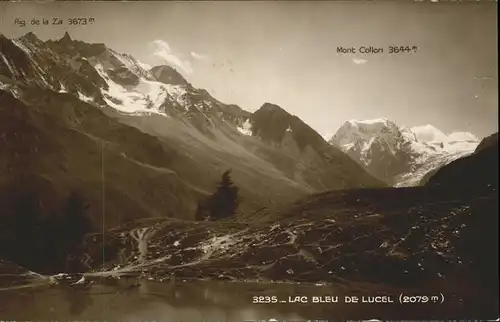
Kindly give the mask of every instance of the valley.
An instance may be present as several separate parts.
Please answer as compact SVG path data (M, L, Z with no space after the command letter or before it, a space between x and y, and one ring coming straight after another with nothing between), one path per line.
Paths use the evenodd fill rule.
M498 279L498 160L498 134L481 139L466 131L445 134L431 126L405 128L385 118L346 121L328 141L304 121L277 104L265 101L254 113L220 101L203 89L194 87L179 71L169 65L150 66L101 44L75 40L66 32L61 39L40 40L33 32L14 39L0 34L0 309L0 318L31 319L105 318L143 319L165 314L181 319L212 317L301 319L317 315L364 319L376 317L399 319L410 316L416 319L445 318L489 318L499 316ZM402 294L444 294L444 304L404 306L391 300ZM274 296L299 299L259 308L251 303L253 296ZM353 295L365 300L362 308L343 303L333 307L333 298ZM230 216L216 217L227 209L227 191L236 191ZM298 303L303 296L318 303Z

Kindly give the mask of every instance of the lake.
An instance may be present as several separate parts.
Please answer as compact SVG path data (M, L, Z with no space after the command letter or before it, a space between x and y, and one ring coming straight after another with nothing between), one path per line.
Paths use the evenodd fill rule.
M66 283L63 278L56 284L48 282L3 289L0 293L0 319L25 320L81 320L172 321L296 321L338 319L412 318L443 317L459 314L467 310L459 300L447 300L444 304L435 303L402 305L398 303L398 294L378 294L348 291L341 286L328 285L271 283L252 283L217 281L177 281L173 279L162 281L155 281L140 279L136 277L107 278L99 277L87 277L84 283L75 285L76 277ZM362 296L379 295L377 299L380 303L345 303L346 295L357 295L361 301ZM331 303L311 303L315 300ZM256 301L278 303L252 303ZM392 299L397 303L389 303Z

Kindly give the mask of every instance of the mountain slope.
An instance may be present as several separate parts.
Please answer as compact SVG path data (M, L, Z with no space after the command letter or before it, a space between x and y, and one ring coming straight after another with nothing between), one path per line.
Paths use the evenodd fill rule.
M181 218L192 218L197 199L211 193L223 172L231 168L233 178L241 193L241 213L252 213L264 207L289 201L307 194L334 189L383 185L337 149L328 146L318 134L297 118L283 113L284 123L291 121L294 132L291 137L281 142L269 142L263 135L252 132L251 126L260 127L259 113L253 115L237 106L220 102L203 89L195 88L170 66L149 67L126 54L120 54L102 44L89 44L73 39L67 33L59 40L40 41L33 33L15 39L9 39L0 35L0 89L5 100L1 107L5 117L2 125L12 132L1 143L9 156L7 173L21 173L26 166L33 182L39 181L46 198L58 198L60 191L81 188L94 205L93 215L97 222L101 216L101 190L103 183L101 164L101 143L104 147L106 213L114 219L108 221L109 225L140 217L169 215ZM38 139L13 143L24 131L36 133ZM14 176L4 175L1 184L4 192L12 184ZM51 149L31 154L45 144ZM20 154L11 160L13 152Z
M452 133L449 137L431 125L416 127L410 129L398 126L392 121L383 118L374 120L360 121L347 121L328 142L333 145L338 147L348 154L351 158L363 166L370 173L381 180L395 186L416 186L426 174L456 159L473 152L479 142L471 133Z
M179 163L189 167L190 161L181 152L138 130L115 121L97 109L68 94L60 94L52 91L39 89L24 90L25 101L17 99L5 91L0 92L1 137L2 161L0 180L0 199L5 203L16 198L17 191L33 189L50 208L58 203L70 189L81 189L92 206L90 211L98 226L102 222L103 214L107 225L111 226L127 221L147 216L177 216L195 211L193 205L201 193L194 190L171 168L176 168ZM102 190L105 184L105 194L103 199Z
M457 190L498 190L498 132L484 139L483 139L476 149L471 155L458 159L439 169L429 178L426 184L431 185L445 186Z
M483 139L477 147L474 152L474 154L476 154L485 149L492 148L493 148L498 145L498 132L495 133Z
M296 116L290 114L280 107L270 103L266 103L251 116L251 127L253 136L274 147L294 161L294 166L290 174L291 178L302 178L307 184L324 190L361 187L370 187L383 186L384 184L375 180L364 171L362 167L352 162L349 157L338 149L330 145L315 131ZM279 160L273 163L279 168L283 168Z
M465 254L463 259L476 264L472 273L483 277L483 283L487 286L495 285L498 289L498 256L499 252L498 243L499 212L498 195L499 166L498 132L482 140L473 154L456 160L441 168L427 180L426 187L444 189L455 194L481 196L485 203L474 216L469 216L463 223L463 235L458 248ZM483 196L494 196L490 199Z
M90 235L87 250L93 270L88 273L89 277L114 277L144 274L151 280L162 280L173 276L188 280L204 279L246 281L282 281L308 283L332 283L332 287L351 290L353 283L369 290L391 289L394 294L444 294L449 303L457 303L462 316L488 318L499 315L498 285L498 222L498 192L490 186L485 189L476 189L483 184L494 180L492 174L498 174L498 145L490 137L481 149L472 155L455 161L442 168L430 185L417 187L366 189L334 191L307 196L291 204L265 213L266 218L260 218L260 214L250 223L240 223L230 220L226 222L204 223L169 220L145 220L127 224L110 232L106 238L108 263L101 268L100 254L102 239ZM477 185L467 186L468 180L480 173L489 173L490 177L482 176ZM460 171L452 169L458 166Z

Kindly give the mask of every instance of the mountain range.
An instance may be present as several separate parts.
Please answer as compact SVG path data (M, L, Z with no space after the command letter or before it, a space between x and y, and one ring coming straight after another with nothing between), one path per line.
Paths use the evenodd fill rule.
M346 153L354 160L361 165L372 175L380 180L397 187L419 185L425 175L459 158L473 153L480 141L473 134L466 132L456 132L446 135L432 125L419 126L410 128L400 126L386 118L361 121L356 120L346 121L328 142Z
M1 189L3 202L8 202L18 190L31 189L40 191L49 209L65 190L82 189L92 205L91 212L94 218L101 218L106 211L107 225L113 225L140 217L171 216L179 218L192 218L198 199L211 193L223 172L231 168L234 181L241 188L241 213L251 213L269 205L288 201L311 193L340 189L385 186L339 149L330 145L313 129L275 104L266 103L252 114L235 105L220 102L203 89L195 88L174 69L168 66L149 67L127 54L120 54L102 44L90 44L72 39L67 32L61 39L42 41L33 32L12 40L0 34L0 103L2 118L2 154L7 156L2 165Z
M219 101L203 89L196 88L171 66L148 66L125 54L120 54L102 44L90 44L72 39L67 32L60 40L41 41L32 32L13 40L0 35L0 216L11 213L26 192L37 196L35 207L20 208L28 217L39 211L43 215L54 214L70 190L78 190L91 207L87 209L99 230L86 234L77 255L63 259L69 263L77 263L77 269L62 266L43 275L28 265L0 257L0 282L6 303L21 287L50 286L51 292L94 293L83 288L118 284L126 279L135 281L157 283L206 279L240 281L317 283L353 294L445 294L445 305L396 305L397 320L410 313L419 319L455 316L488 319L498 316L498 228L498 133L479 141L469 133L444 134L431 126L405 128L385 119L346 122L328 142L302 120L269 101L253 113ZM223 172L230 169L233 182L240 188L240 213L226 220L201 222L192 220L198 201L213 192ZM22 245L27 235L33 240L45 235L26 234L21 220L20 235L0 231L4 250L11 248L10 240ZM322 316L334 316L333 305L313 305L311 316L321 308ZM38 257L27 251L20 257L43 258L38 243L34 243ZM358 319L372 318L375 314L356 308ZM386 303L375 316L392 314ZM55 238L57 244L66 242Z

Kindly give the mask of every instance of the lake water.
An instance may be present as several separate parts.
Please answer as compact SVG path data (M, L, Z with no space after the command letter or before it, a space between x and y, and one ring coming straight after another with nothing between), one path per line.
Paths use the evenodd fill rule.
M98 278L85 285L72 285L61 283L0 291L0 320L81 320L172 321L298 321L347 318L352 319L389 318L424 318L423 314L440 315L444 317L458 313L461 309L454 304L445 303L444 305L434 304L403 306L397 303L365 304L344 304L344 296L352 294L337 286L324 286L300 284L270 284L223 282L185 282L168 280L162 282L123 277L119 279L113 278ZM271 304L253 304L253 296L271 297L275 296L279 303ZM339 303L311 303L314 296L328 301L339 297ZM290 303L290 300L307 299L308 303ZM397 293L391 297L397 301Z

